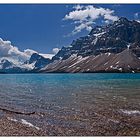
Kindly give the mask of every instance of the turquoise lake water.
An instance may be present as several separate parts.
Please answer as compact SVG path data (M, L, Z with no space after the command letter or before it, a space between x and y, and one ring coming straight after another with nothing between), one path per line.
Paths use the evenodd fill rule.
M53 129L54 131L49 132L49 135L56 135L60 133L60 135L82 135L81 133L88 135L96 134L94 127L100 128L99 131L103 132L100 126L108 127L108 126L112 125L113 129L110 134L115 134L116 130L119 126L119 124L122 120L122 117L127 120L130 115L132 119L138 119L140 112L140 74L120 74L110 73L106 74L102 73L94 73L92 74L0 74L0 107L3 107L12 110L29 111L27 112L35 111L37 115L43 113L47 115L24 116L20 115L14 115L13 113L13 118L17 118L19 119L23 118L27 120L37 126L45 130L49 126L54 127ZM132 126L130 119L126 124ZM62 128L60 132L58 130L58 128ZM80 130L85 129L81 132L77 131ZM139 119L136 123L140 123ZM135 126L138 130L137 125Z

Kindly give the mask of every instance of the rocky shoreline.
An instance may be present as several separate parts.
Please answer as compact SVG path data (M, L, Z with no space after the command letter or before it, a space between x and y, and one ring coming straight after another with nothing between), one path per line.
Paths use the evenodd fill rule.
M90 118L90 120L86 119L85 113L80 112L80 117L78 114L73 116L69 116L69 118L63 118L63 119L56 116L49 116L52 114L47 114L48 118L50 117L55 120L57 119L58 121L58 125L54 125L46 124L44 122L44 126L42 126L42 128L38 127L23 119L18 120L14 118L13 114L7 114L4 116L0 118L0 136L140 136L139 119L140 111L136 110L128 110L120 109L117 111L114 110L113 112L109 110L102 110L102 106L97 112L95 112L88 110L86 111ZM85 123L89 123L91 124L87 127L89 128L83 127L75 127L67 126L60 125L63 120L72 121L78 121L84 124Z
M0 119L0 136L42 136L44 135L42 131L32 127L29 127L28 125L20 123L21 122L16 122L13 118L13 120L9 118L11 117L4 117Z

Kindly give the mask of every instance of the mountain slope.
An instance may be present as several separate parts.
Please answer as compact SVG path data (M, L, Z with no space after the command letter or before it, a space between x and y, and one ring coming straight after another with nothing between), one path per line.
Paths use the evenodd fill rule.
M97 26L94 28L92 30L88 35L84 37L80 37L79 39L73 41L71 45L68 47L62 47L62 48L53 58L53 60L59 60L63 59L64 60L68 58L72 55L75 54L78 56L83 56L83 57L91 55L97 55L101 53L105 53L107 52L114 53L118 53L122 51L127 48L128 45L131 45L131 48L133 45L134 49L137 45L140 45L140 23L139 23L135 21L130 21L125 18L121 18L117 21L116 21L112 24L110 24L106 26Z
M93 56L93 55L82 58L83 57L72 56L69 58L65 60L58 60L53 63L48 65L43 69L42 68L42 72L73 72L71 73L80 72L134 72L132 71L139 72L140 70L140 61L134 53L130 50L127 49L117 54L106 53Z
M106 26L98 26L92 29L92 31L86 36L73 41L72 44L68 47L62 47L62 48L52 59L53 62L49 64L40 71L41 72L139 72L140 66L140 59L139 61L140 53L140 23L139 23L135 21L129 21L129 20L125 18L121 18L113 23Z
M76 40L72 41L72 43L67 47L63 47L52 59L46 58L36 52L32 53L30 58L26 59L26 61L19 61L13 58L5 57L0 58L0 73L11 73L34 72L67 72L71 73L82 72L140 72L140 23L135 21L131 21L123 17L111 24L104 26L97 26L91 30L91 31L87 36L81 37Z
M5 58L4 58L0 60L0 73L16 73L27 72L27 70L29 70L27 66L26 67L18 63L18 64L13 63L12 61L8 60Z
M6 57L0 58L0 73L22 73L35 72L40 69L44 67L48 64L52 62L53 61L48 58L45 58L41 55L37 54L39 53L33 53L28 61L24 62L20 63L22 62L17 61L14 59L8 58Z
M32 54L29 60L25 62L26 65L31 66L33 71L40 69L44 67L53 61L48 58L45 58L37 53L33 53L35 54Z

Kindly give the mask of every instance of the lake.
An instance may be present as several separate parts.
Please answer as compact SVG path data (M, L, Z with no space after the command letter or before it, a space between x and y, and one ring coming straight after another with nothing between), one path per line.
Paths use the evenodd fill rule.
M78 136L85 135L83 136L116 135L140 135L140 74L136 74L120 73L117 74L113 73L92 73L88 74L83 74L0 74L0 108L9 110L14 112L9 114L11 118L19 121L23 119L32 124L33 126L43 130L46 135L61 136L65 135L70 136ZM22 114L18 114L13 111L24 112L36 112L30 115ZM0 110L1 116L9 116L8 111Z

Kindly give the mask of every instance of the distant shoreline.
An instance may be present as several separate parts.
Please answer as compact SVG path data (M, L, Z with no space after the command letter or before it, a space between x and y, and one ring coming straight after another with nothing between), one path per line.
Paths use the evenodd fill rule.
M91 74L94 73L123 73L121 74L128 73L134 73L132 74L136 73L139 74L140 72L137 72L133 71L135 72L128 71L130 72L126 71L128 72L122 71L124 72L114 71L102 71L88 72L62 72L56 71L58 72L23 72L15 73L17 72L12 73L8 73L4 72L6 73L2 72L2 73L0 71L0 74L86 74L91 73Z

